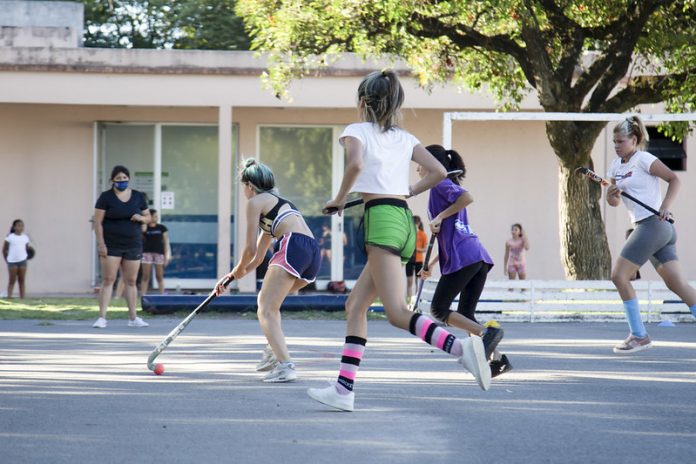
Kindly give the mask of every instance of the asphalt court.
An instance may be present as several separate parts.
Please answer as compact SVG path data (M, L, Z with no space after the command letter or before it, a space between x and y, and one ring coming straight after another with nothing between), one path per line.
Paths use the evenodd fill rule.
M356 380L356 412L347 413L330 410L306 397L305 389L335 379L345 327L342 321L284 320L284 329L301 379L290 384L265 384L254 368L265 342L256 320L197 317L159 358L167 370L159 378L146 369L147 354L180 320L160 317L151 319L149 329L127 328L124 321L112 321L106 330L91 329L91 321L0 321L0 447L3 463L159 462L310 463L357 462L361 464L384 462L551 463L691 462L696 452L696 324L681 323L673 327L648 326L655 348L632 356L615 356L610 347L627 335L625 323L508 323L501 348L513 362L514 370L494 380L491 390L484 393L453 359L384 321L370 321L366 354Z

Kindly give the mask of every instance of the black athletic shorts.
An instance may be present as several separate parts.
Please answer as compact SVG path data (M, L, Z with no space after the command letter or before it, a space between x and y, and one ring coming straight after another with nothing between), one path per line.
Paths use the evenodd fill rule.
M142 247L139 246L126 249L122 249L110 247L107 246L107 256L118 257L124 260L135 261L141 261L142 257Z
M423 266L423 262L412 262L410 261L406 263L406 275L409 277L413 276L415 274L417 277L418 271L419 273Z

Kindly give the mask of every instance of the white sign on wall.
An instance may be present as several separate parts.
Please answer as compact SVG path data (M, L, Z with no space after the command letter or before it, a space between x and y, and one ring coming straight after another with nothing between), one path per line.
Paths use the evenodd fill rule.
M175 193L171 191L161 191L161 210L170 209L175 209Z

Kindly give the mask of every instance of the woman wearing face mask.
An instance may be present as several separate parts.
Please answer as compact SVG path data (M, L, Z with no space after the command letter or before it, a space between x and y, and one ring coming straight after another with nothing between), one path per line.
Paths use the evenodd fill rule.
M94 226L101 266L102 281L99 296L99 317L93 325L94 329L107 327L106 312L112 294L113 286L119 267L125 284L125 296L129 311L128 327L145 327L149 325L136 315L136 304L137 294L136 281L142 255L142 224L150 223L150 215L145 195L141 192L129 188L130 172L125 166L114 166L111 174L112 188L102 193L95 204L94 217Z

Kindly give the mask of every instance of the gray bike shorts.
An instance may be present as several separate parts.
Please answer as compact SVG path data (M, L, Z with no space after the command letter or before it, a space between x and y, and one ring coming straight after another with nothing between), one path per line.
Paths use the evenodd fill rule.
M634 230L629 237L622 250L620 255L625 259L641 267L649 259L655 268L662 264L678 259L676 252L676 241L677 239L676 230L673 224L666 221L660 220L657 216L653 215L635 223Z

